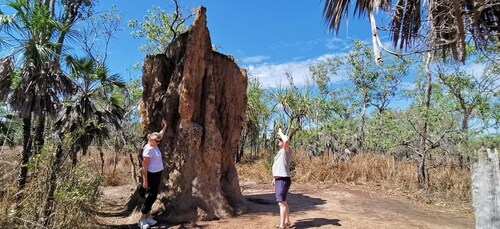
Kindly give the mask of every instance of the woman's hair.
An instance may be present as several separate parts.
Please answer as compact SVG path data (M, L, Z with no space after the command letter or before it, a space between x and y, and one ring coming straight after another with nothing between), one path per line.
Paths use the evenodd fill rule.
M158 138L160 134L158 132L155 132L148 134L147 138L149 139L147 140L156 139Z

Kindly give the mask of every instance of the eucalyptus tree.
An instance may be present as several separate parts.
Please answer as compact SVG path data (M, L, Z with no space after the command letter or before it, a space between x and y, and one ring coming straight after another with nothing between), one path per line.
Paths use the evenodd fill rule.
M139 50L147 54L159 54L164 52L168 44L180 34L187 30L186 21L193 16L193 12L185 13L179 4L178 0L172 0L175 10L171 13L169 13L158 6L153 6L144 17L143 21L131 20L128 22L128 26L135 30L131 32L131 36L138 39L146 38L146 43L140 46Z
M375 106L380 114L385 111L393 98L394 98L402 79L406 74L407 64L400 60L394 59L388 59L391 61L386 61L377 65L372 60L373 54L369 47L357 39L354 43L353 48L342 63L347 72L347 77L354 86L355 94L358 96L357 101L360 105L359 110L359 122L356 142L358 147L364 150L365 136L365 129L367 117L367 111L370 106Z
M484 69L478 68L475 72L466 70L467 66L463 66L456 64L443 64L438 65L437 74L440 81L450 95L453 105L453 110L459 113L457 120L457 124L460 135L455 144L458 148L460 166L464 168L466 162L470 159L471 153L469 153L468 143L471 136L475 136L482 133L485 130L489 128L488 123L491 116L489 113L493 112L492 107L495 94L500 88L500 76L499 72L495 72L495 64L484 64ZM470 123L474 120L475 126L471 129Z
M67 40L75 37L76 33L71 29L85 10L91 8L92 4L91 0L39 0L35 1L21 0L8 0L5 5L13 12L12 16L0 11L0 18L3 46L9 48L10 53L19 59L20 79L18 84L12 91L10 86L1 85L0 94L10 93L9 103L12 108L18 112L23 121L23 147L19 179L18 178L19 191L24 189L28 170L25 165L29 160L34 142L36 154L44 144L44 135L46 116L54 114L61 95L68 94L74 92L74 86L71 80L63 74L60 65L61 55L65 49L65 45ZM37 126L34 137L31 132L32 120L33 115L37 120ZM20 201L22 192L19 192L18 201ZM2 76L2 78L13 76Z
M449 93L446 92L444 86L436 78L437 74L435 70L436 62L433 62L432 55L427 53L423 62L419 66L418 72L413 82L413 87L406 90L410 102L409 106L404 112L404 118L401 119L405 122L405 128L401 135L400 144L404 146L412 152L412 157L417 163L417 173L418 183L421 188L426 189L430 187L430 169L438 167L444 164L446 158L452 154L456 148L450 143L456 135L457 117L453 112L453 100ZM407 134L408 126L409 125L411 135Z

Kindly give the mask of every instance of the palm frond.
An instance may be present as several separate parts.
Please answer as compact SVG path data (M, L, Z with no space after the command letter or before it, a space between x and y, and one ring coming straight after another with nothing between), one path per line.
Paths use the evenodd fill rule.
M392 18L391 25L392 36L393 44L396 47L399 43L401 49L406 46L407 46L416 38L420 28L421 24L421 5L420 1L414 1L398 0L394 8L394 14Z
M13 61L13 57L11 56L6 56L8 57L0 58L0 100L4 100L10 92L10 88L12 83L13 73L14 73L13 68L14 70Z
M323 9L323 16L328 24L328 29L337 33L340 27L340 24L345 15L349 13L349 6L352 2L349 0L325 0L325 5ZM373 12L379 8L385 9L387 10L390 6L390 0L382 0L378 1L368 0L356 0L354 14L358 13L358 17L365 15L369 12Z
M419 41L428 45L425 49L438 50L442 53L444 57L451 53L456 60L465 61L466 49L465 45L467 37L471 37L480 49L486 43L498 41L500 37L500 4L496 1L482 1L481 3L471 0L437 0L433 1L413 0L396 0L389 15L393 15L390 24L390 31L393 45L401 49L411 47L419 38L428 39ZM325 0L323 15L330 31L338 32L341 22L349 12L350 0ZM379 8L389 11L391 1L385 0L378 1L366 0L356 0L354 13L359 16L366 15L377 10ZM429 22L428 28L421 25L424 20Z
M4 28L10 26L8 25L12 25L14 21L14 17L10 15L5 15L1 10L0 13L0 28Z

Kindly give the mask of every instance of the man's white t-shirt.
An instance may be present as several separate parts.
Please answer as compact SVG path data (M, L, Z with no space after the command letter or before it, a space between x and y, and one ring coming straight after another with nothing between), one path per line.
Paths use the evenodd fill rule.
M272 172L274 177L290 177L290 163L292 158L292 151L290 147L287 151L283 148L281 149L280 149L276 156L275 155L274 162L272 168Z
M147 143L144 147L143 152L143 157L147 157L151 158L151 160L149 164L148 171L153 173L158 172L163 170L163 165L161 152L158 147L153 147L148 144Z

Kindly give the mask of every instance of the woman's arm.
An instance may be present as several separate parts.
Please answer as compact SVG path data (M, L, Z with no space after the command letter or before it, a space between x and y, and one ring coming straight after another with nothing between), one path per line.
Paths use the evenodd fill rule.
M162 122L163 126L162 130L159 132L159 138L160 138L162 139L166 131L167 127L167 123L164 119Z
M143 184L142 184L144 188L145 189L147 190L149 186L148 184L147 173L148 169L151 159L150 157L144 157L143 160L142 164L142 168Z

